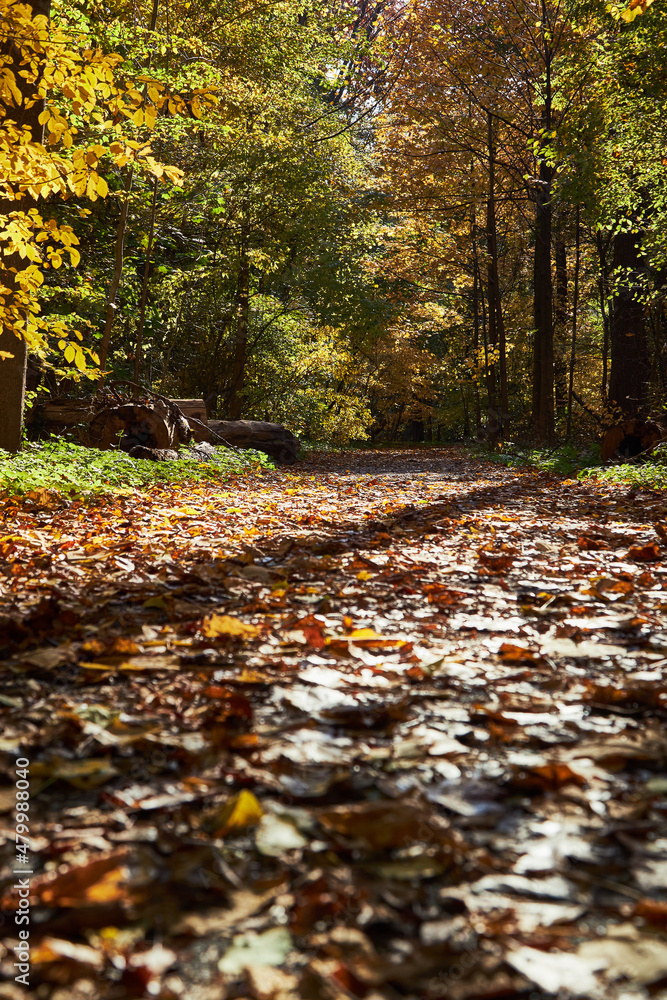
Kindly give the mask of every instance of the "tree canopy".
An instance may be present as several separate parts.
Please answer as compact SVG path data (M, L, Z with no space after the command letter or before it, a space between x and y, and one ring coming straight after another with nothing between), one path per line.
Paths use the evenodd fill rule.
M311 440L337 441L406 435L445 438L477 433L495 439L532 434L546 440L590 430L589 421L663 407L667 380L665 293L665 25L660 2L609 5L553 0L495 0L462 6L443 0L400 3L195 3L73 4L66 0L4 3L0 7L1 39L0 339L3 447L19 447L25 368L31 393L78 392L83 380L130 379L172 396L203 396L214 416L278 419Z

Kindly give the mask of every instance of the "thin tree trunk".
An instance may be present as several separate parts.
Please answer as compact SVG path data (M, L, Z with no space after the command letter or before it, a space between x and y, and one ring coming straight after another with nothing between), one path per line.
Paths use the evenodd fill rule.
M478 266L476 252L473 267L473 320L474 342L474 356L475 368L478 362L480 341L479 292ZM475 376L473 380L474 390L475 420L475 426L476 434L480 433L482 425L480 396L478 379Z
M570 440L572 429L572 412L574 372L575 367L579 295L579 286L581 255L580 226L580 203L576 205L575 228L575 258L573 292L573 307L571 341L568 388L566 438Z
M120 217L118 222L116 238L114 270L107 296L107 302L104 332L100 350L100 367L103 373L101 383L102 385L104 378L104 373L107 363L111 333L116 311L116 297L122 276L124 261L124 243L126 232L129 201L133 178L133 170L131 166L126 176L125 187L125 196L122 204Z
M26 372L27 366L27 345L25 339L3 324L0 328L0 350L5 356L0 355L0 448L14 453L20 450L22 438ZM24 102L34 99L37 86L36 82L29 83L19 72L20 54L10 39L2 39L0 46L0 54L13 60L7 68L14 74L15 84L21 94L22 106L8 109L10 116L20 126L29 128L32 142L43 143L44 126L39 123L39 116L44 108L44 100L38 99L27 109ZM15 277L12 268L22 271L27 263L18 253L2 258L0 269L0 282L9 292L4 307L6 315L12 308L12 294L15 288ZM26 212L37 204L33 198L27 195L19 201L0 200L0 218L12 212ZM30 4L34 17L41 16L50 17L50 0L34 0Z
M478 269L478 277L480 286L481 322L482 340L484 352L484 362L485 366L484 371L485 379L488 388L489 354L489 347L487 329L487 320L486 299L481 278L481 273Z
M247 232L245 228L241 232L237 300L237 314L236 331L232 372L232 382L228 406L230 419L238 419L241 414L243 403L241 393L244 387L247 352L249 317L249 262L247 242Z
M607 281L607 264L605 248L602 238L598 233L596 242L598 253L599 266L598 289L603 328L602 372L601 389L601 398L606 404L607 400L609 348L610 338L610 319L607 307L608 292Z
M490 440L496 441L500 432L502 423L497 412L495 349L498 344L497 313L497 254L495 200L495 158L492 114L487 113L488 185L486 209L488 324L489 336L489 345L493 358L489 366L487 379L488 391L488 420L487 427Z
M134 381L138 383L140 379L142 362L141 356L143 348L143 334L145 319L151 258L152 254L155 224L158 178L154 176L153 185L149 230L144 269L143 273L135 351Z
M568 400L567 376L568 288L567 256L565 242L561 236L555 240L554 250L556 279L554 349L554 379L556 412L560 415L567 410Z
M502 308L496 249L496 283L495 287L496 295L497 324L499 355L501 406L500 422L501 422L500 434L503 439L507 438L509 431L509 406L508 399L507 366L506 335Z
M536 212L535 217L534 287L534 318L535 340L533 374L533 422L540 440L552 439L554 434L553 365L553 297L551 267L552 223L552 183L555 169L548 164L546 150L538 149L539 181L535 195ZM542 135L549 135L552 127L552 70L554 53L552 47L553 37L549 31L549 19L546 0L541 0L541 40L543 47L545 92L542 119Z
M535 243L534 266L534 323L535 335L533 377L533 419L539 438L543 440L552 438L554 432L553 373L553 328L552 305L551 248L552 217L551 192L552 171L543 160L540 167L540 187L536 194Z
M480 321L479 308L480 286L479 265L477 243L476 200L474 194L474 160L471 159L470 168L471 185L470 192L470 234L472 245L473 279L472 298L474 361L473 377L474 397L475 425L475 433L479 437L482 427L481 406L477 368L479 361L480 333Z
M185 302L185 296L182 296L179 306L179 310L175 321L173 333L168 344L166 352L163 356L162 379L166 379L172 352L174 348L182 315Z
M124 243L126 232L129 201L133 178L133 170L131 166L126 179L125 190L126 194L121 210L116 239L114 271L107 298L105 325L100 352L100 367L103 373L100 385L104 380L104 370L107 363L111 333L116 311L116 299L122 275L124 263ZM139 323L135 354L135 382L139 379L141 364L140 356L142 347L148 275L155 214L155 207L157 187L157 177L154 181L150 232L142 288ZM149 29L152 33L156 30L159 10L159 0L153 0ZM152 60L151 54L146 65L146 69L150 68Z
M500 438L506 438L509 428L509 412L508 395L506 338L500 286L497 238L496 201L495 186L495 158L496 152L492 117L489 112L487 121L488 131L488 144L490 171L489 176L489 201L491 206L490 217L488 221L489 247L489 265L493 278L493 296L489 287L490 307L495 313L495 328L498 350L498 361L500 384L500 412L498 418ZM491 296L494 302L491 307Z

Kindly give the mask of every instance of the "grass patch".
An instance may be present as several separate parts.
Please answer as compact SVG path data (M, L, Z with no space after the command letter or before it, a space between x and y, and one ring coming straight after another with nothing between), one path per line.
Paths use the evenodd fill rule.
M594 445L586 449L578 448L571 444L562 445L555 448L522 447L511 442L502 442L499 450L493 450L484 445L474 446L473 450L486 460L499 463L508 467L531 467L541 471L546 471L565 476L574 476L600 462L600 446Z
M512 467L529 467L579 479L595 479L609 483L627 484L645 488L662 489L667 488L667 446L659 445L652 456L624 464L603 465L600 456L600 447L596 445L583 449L570 444L552 448L523 448L508 442L502 444L502 450L494 451L484 446L475 446L474 450L486 460Z
M667 447L662 443L656 449L650 459L646 458L642 460L618 465L585 469L580 472L578 479L593 478L607 483L628 485L650 489L667 489Z
M197 481L220 480L232 475L275 467L266 454L251 450L235 451L219 447L210 462L202 463L194 459L181 459L177 461L157 462L132 458L122 451L100 451L57 439L44 443L28 443L21 453L13 455L0 449L0 490L19 496L36 490L67 494L90 495L128 492L167 483L176 484Z

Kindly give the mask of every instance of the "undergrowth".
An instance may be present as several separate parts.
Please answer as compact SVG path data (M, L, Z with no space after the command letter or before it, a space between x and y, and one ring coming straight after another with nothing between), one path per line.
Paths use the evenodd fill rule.
M667 489L667 453L663 452L662 456L658 455L652 460L638 463L629 463L606 467L585 469L581 471L578 478L594 478L607 483L627 484L641 488L662 489Z
M113 492L120 493L166 483L178 484L187 482L224 479L228 476L273 467L271 460L262 453L250 450L236 451L219 448L208 462L200 462L192 458L181 458L177 461L156 462L132 458L124 452L114 450L102 451L59 440L38 444L28 443L21 453L13 455L0 449L0 491L21 495L36 491L45 491L66 494L92 495Z
M569 444L549 448L525 447L512 442L501 442L495 451L487 445L475 445L472 449L485 459L511 467L529 466L542 471L547 471L567 476L578 474L582 469L591 467L600 460L600 450L597 444L585 449Z
M568 444L552 448L538 448L522 447L510 442L503 442L498 450L493 451L486 446L478 446L473 449L486 459L511 467L526 466L566 476L575 476L579 479L596 479L609 483L628 484L645 488L667 488L667 448L659 446L650 458L645 456L623 464L602 464L599 445L593 445L587 448L578 448L574 445Z

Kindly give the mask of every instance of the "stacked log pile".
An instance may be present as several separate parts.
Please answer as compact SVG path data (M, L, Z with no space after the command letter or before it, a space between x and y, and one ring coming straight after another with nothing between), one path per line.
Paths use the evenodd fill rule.
M163 397L145 398L138 401L125 401L108 397L101 399L94 397L77 400L64 398L47 400L32 410L29 419L33 435L54 433L80 425L82 442L104 450L117 447L135 457L162 460L177 458L177 447L192 440L242 449L255 449L263 452L281 464L291 464L296 461L299 445L297 438L282 425L268 422L242 420L236 421L208 420L205 405L202 399L170 400Z

